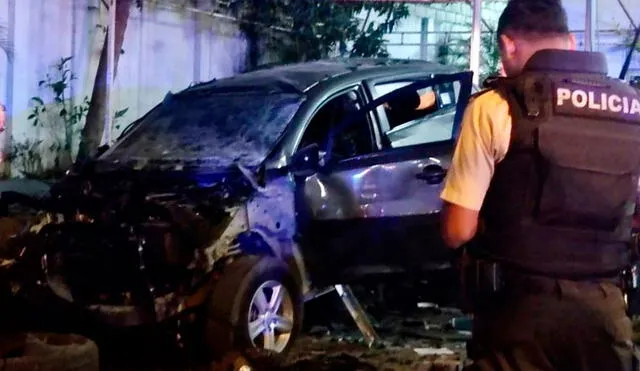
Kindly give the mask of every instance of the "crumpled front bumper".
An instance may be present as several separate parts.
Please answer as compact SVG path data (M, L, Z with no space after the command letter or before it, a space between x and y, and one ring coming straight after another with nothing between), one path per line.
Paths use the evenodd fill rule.
M207 298L209 287L205 285L191 295L179 295L171 293L154 298L153 303L153 308L137 306L123 305L90 305L86 309L98 316L99 319L106 324L118 327L123 327L138 326L163 322L180 315L189 313L194 309L200 306Z

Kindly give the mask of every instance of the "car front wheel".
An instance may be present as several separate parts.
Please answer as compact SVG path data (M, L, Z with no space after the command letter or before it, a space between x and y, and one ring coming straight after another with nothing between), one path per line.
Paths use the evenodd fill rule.
M257 350L272 354L282 354L288 351L299 332L301 327L303 306L299 288L285 264L276 258L261 256L243 256L228 265L213 289L206 310L206 336L208 348L217 358L235 350Z

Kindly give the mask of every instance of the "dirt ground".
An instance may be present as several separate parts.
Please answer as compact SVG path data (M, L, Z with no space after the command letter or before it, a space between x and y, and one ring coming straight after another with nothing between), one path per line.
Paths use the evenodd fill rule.
M454 316L450 313L443 314L433 310L428 310L407 316L400 313L392 313L375 326L381 341L370 348L365 346L359 333L351 329L340 328L332 329L322 326L315 327L311 333L307 332L296 344L288 356L284 369L290 370L429 370L435 365L444 370L457 370L464 359L466 334L446 329L447 321Z
M458 310L450 307L442 307L430 302L420 301L419 297L409 297L401 302L391 299L397 305L380 307L373 303L360 291L360 296L380 339L371 348L367 347L359 331L338 299L330 294L317 303L311 303L307 306L308 318L303 336L295 345L286 360L284 370L430 370L437 365L437 370L455 370L465 360L465 342L471 334L451 329L448 322L453 318L461 317L462 313ZM321 311L325 315L317 315Z
M271 360L258 357L252 362L254 371L286 370L290 371L343 370L379 370L383 371L408 370L458 370L465 357L465 341L471 334L450 329L449 322L452 318L463 316L461 312L454 308L436 305L415 294L415 288L406 287L402 290L392 285L390 291L396 294L381 297L377 291L363 286L354 289L379 335L379 340L369 349L355 324L335 292L308 303L305 308L305 320L301 337L296 341L286 358L277 360L277 368ZM240 364L239 355L230 355L225 364L190 367L182 367L183 363L175 358L170 362L166 359L171 352L161 345L146 343L147 355L134 365L123 362L128 356L116 353L107 354L101 349L101 356L109 357L107 370L176 370L207 371L228 370L231 363ZM147 340L136 341L138 347Z
M130 352L119 352L107 347L100 347L100 358L103 364L101 370L110 371L144 370L163 371L173 370L188 371L228 371L232 370L255 371L270 371L281 370L290 371L349 370L360 371L379 370L383 371L408 370L460 370L465 358L465 342L470 336L469 332L452 330L448 322L453 318L460 318L461 312L450 307L432 305L424 301L413 302L409 300L392 308L369 305L369 314L380 340L370 348L364 345L364 341L355 324L341 304L337 295L329 295L308 304L303 333L285 359L277 359L279 366L275 366L274 360L261 357L250 358L251 369L228 368L229 363L240 364L238 355L229 355L227 364L195 365L172 346L173 341L165 342L154 336L137 338L124 335L115 339L118 344ZM634 324L636 335L640 334L640 322L636 317Z

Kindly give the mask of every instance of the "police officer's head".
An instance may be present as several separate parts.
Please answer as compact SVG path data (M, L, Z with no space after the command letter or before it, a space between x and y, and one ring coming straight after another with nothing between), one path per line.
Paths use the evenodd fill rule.
M575 49L576 42L574 36L570 34L568 27L567 16L559 0L510 0L499 20L497 31L498 42L504 70L507 75L511 76L519 74L527 61L536 52L543 49Z

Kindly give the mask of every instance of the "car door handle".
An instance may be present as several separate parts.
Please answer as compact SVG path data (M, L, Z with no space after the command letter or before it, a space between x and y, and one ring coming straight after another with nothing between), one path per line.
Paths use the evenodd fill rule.
M441 167L440 165L427 165L427 166L423 168L422 172L416 174L416 178L425 181L430 184L440 184L444 179L446 175L446 170Z

